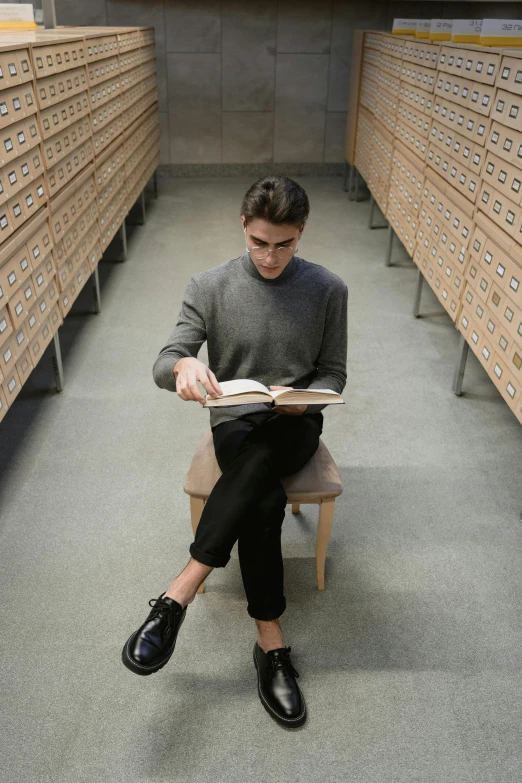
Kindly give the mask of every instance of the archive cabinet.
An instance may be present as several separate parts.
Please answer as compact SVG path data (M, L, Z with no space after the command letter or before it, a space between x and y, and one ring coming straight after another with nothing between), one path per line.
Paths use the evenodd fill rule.
M358 170L398 238L520 422L522 415L522 51L516 50L428 41L381 32L357 31L355 42L346 143L346 160Z
M96 271L98 262L159 163L159 136L154 29L141 27L60 27L52 31L0 33L0 421L4 416L65 318L84 285Z

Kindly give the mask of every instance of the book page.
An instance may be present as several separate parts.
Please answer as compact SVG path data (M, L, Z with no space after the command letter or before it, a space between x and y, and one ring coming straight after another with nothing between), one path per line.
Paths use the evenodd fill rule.
M296 389L288 390L290 389L282 390L276 390L271 392L272 396L275 398L280 395L285 394L288 396L292 396L296 393L308 393L306 394L315 393L320 393L334 395L338 396L336 392L332 390L328 389L317 389Z
M225 396L239 394L246 392L253 391L270 393L266 386L254 380L246 379L237 379L229 381L219 382L219 385L223 392L223 395L217 396ZM205 397L209 397L208 393Z

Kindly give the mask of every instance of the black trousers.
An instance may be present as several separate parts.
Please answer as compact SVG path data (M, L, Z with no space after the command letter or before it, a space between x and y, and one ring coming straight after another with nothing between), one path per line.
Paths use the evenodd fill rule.
M211 491L203 510L194 540L189 550L192 557L202 563L214 567L224 567L229 561L234 543L238 541L238 555L243 582L248 603L247 610L251 617L261 620L275 620L285 611L284 574L281 547L281 530L288 498L279 478L291 475L301 469L317 450L323 427L323 413L293 416L267 410L217 424L212 430L215 452L222 474Z

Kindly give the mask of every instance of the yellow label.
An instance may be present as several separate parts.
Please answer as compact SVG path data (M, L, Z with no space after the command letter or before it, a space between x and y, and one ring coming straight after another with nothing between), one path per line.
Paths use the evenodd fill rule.
M478 41L479 45L486 46L518 47L522 46L522 36L514 36L510 37L498 36L483 36L481 35Z
M38 28L36 22L26 21L0 21L0 30L37 30Z
M466 43L470 44L479 43L480 38L480 34L453 34L451 38L452 42L461 43Z

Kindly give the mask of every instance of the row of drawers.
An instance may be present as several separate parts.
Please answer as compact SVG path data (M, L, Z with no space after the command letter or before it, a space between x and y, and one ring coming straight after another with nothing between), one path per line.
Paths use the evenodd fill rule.
M66 286L57 286L55 276L50 279L44 291L29 312L22 325L17 327L14 333L4 341L0 350L0 421L16 397L21 387L43 354L46 347L70 310L75 300L97 265L102 255L102 251L98 226L96 240L89 249L86 255L80 257L74 267ZM0 310L0 329L4 315Z
M54 243L58 263L67 256L81 238L77 225L86 209L95 200L97 190L93 167L79 181L75 180L71 188L65 190L59 199L55 199L51 204L50 231L46 231L47 219L43 226L37 225L35 230L31 232L31 227L35 223L30 223L24 230L30 233L29 240L16 247L16 252L12 253L6 245L2 244L6 254L6 261L0 268L0 307L3 307L41 263L43 257L47 256ZM110 185L109 191L100 203L100 209L109 201L113 191L123 184L125 173L123 168L124 158L123 138L119 150L112 151L100 164L99 175L103 180L98 190L101 192ZM157 131L157 118L152 114L143 122L144 128L138 126L133 133L143 145L144 132L148 131L147 142L142 151L135 144L131 159L131 171L138 166L140 154L143 159L150 147L159 148L159 135ZM119 170L121 175L117 185L109 184ZM13 315L21 316L18 302L13 305ZM45 193L42 187L40 205L45 202ZM156 120L156 132L153 131L153 120ZM30 300L30 294L26 299L26 310ZM41 186L36 179L35 188ZM131 135L127 141L132 141ZM20 195L24 195L25 189Z
M412 257L414 262L419 268L438 299L454 323L457 320L461 305L462 292L465 286L465 282L462 271L438 247L436 238L428 235L423 241L416 243Z
M85 41L81 38L63 43L56 42L33 47L34 74L38 79L62 72L83 64L93 64L120 55L125 56L130 49L145 47L148 53L150 45L154 45L154 34L152 30L113 34L105 36L96 36Z
M490 332L488 327L498 334L498 323L494 318L494 314L486 307L484 323L480 324L472 317L471 312L466 303L462 307L456 326L463 335L504 399L515 414L518 420L522 423L522 384L517 366L522 365L522 350L513 344L510 353L507 357L499 349L495 350L495 343L498 342ZM473 295L471 290L467 287L464 299L465 303L469 294Z
M15 354L15 358L0 387L0 421L3 419L8 409L13 403L21 389L23 384L42 356L47 346L63 321L59 306L57 303L51 311L48 317L36 323L37 330L25 349Z
M116 105L119 121L116 134L109 97L104 102L108 112L98 124L102 126L93 133L88 101L91 91L80 78L83 68L66 75L73 88L67 100L40 108L40 117L47 110L59 115L54 128L49 124L41 138L34 102L35 94L29 90L29 100L19 106L13 105L18 117L0 134L0 153L5 156L0 168L0 182L5 181L6 187L0 184L0 201L8 218L7 226L0 214L0 230L16 232L13 237L3 234L0 238L0 346L6 357L0 379L0 421L18 392L101 257L105 248L119 228L128 210L159 161L159 140L154 61L148 59L146 64L129 70L126 81L128 110ZM94 140L103 133L105 144L94 167ZM51 177L61 175L68 183L53 190ZM116 149L105 147L118 135L122 138ZM86 135L93 154L83 156ZM43 205L54 195L51 215ZM7 87L0 98L8 103L11 98ZM126 148L128 152L129 173L124 168ZM41 194L41 201L35 201L33 191ZM16 252L10 252L9 247L17 243ZM44 187L43 168L49 187ZM45 77L39 81L49 90ZM39 213L32 219L32 210ZM84 188L76 187L81 180Z
M389 222L392 226L396 234L411 256L415 245L415 240L418 224L418 218L411 209L404 191L401 190L396 178L392 174L393 178L388 189L388 196L385 214Z
M44 320L48 317L59 300L59 291L54 275L48 282L43 290L35 300L34 296L31 306L25 317L15 327L11 329L11 319L0 346L0 383L4 380L22 353L28 346L37 333ZM6 311L0 311L0 325L10 318Z
M159 164L160 159L159 152L152 159L147 168L140 175L134 184L130 187L128 195L128 203L132 205L135 203L146 184ZM380 208L384 209L385 207L379 204Z
M41 177L43 171L41 150L39 145L28 152L17 157L4 168L0 170L0 205L5 205L0 216L0 237L2 242L33 214L37 211L45 200L44 187ZM88 116L42 143L45 166L48 170L48 189L50 197L56 194L84 168L94 157L91 135L90 120ZM157 117L153 115L146 126L132 139L136 147L145 140L146 136L157 128ZM120 133L124 123L120 122Z
M469 266L468 277L473 274L473 264L469 263L470 253L481 259L484 270L478 284L483 295L487 297L491 286L495 281L505 292L512 304L520 309L522 322L522 251L519 244L509 234L504 234L503 244L510 243L505 252L492 240L491 235L500 243L500 233L493 223L475 214L470 205L463 199L458 200L458 194L440 178L433 175L425 178L422 187L422 205L418 212L418 193L421 174L409 162L405 154L400 149L394 149L389 199L389 210L394 216L393 224L400 238L404 241L404 232L415 217L419 213L419 226L417 241L426 255L433 241L434 252L443 253L455 269L464 269ZM480 228L480 224L487 227L487 232ZM405 242L410 252L412 246ZM417 185L413 184L412 179L417 181Z
M365 38L365 47L383 54L391 55L403 64L407 63L427 71L438 71L470 79L488 85L493 85L500 79L505 67L510 68L511 72L503 77L508 84L517 84L517 72L520 68L520 61L510 57L488 47L458 47L407 38L398 40L384 34L374 33L366 33Z
M65 72L38 80L35 87L37 103L40 109L55 105L71 98L89 88L91 92L91 102L96 103L92 99L92 95L98 96L98 102L102 103L102 92L100 84L107 93L126 89L147 76L155 73L156 65L154 58L149 58L142 63L138 63L125 72L121 72L118 57L113 57L87 67L78 67ZM13 87L13 96L20 92L20 88ZM110 81L110 85L105 84Z
M89 103L87 88L89 84L84 67L70 70L65 76L61 75L37 82L36 93L32 81L2 90L0 94L0 130L7 128L36 113L40 107L40 120L44 137L69 124L87 111ZM132 70L132 78L121 79L122 89L143 83L142 94L150 90L155 82L155 62ZM95 101L91 99L92 105L103 103L101 91L94 90ZM106 100L110 98L110 93Z
M10 294L10 299L0 312L0 344L4 342L12 332L21 326L55 274L56 270L53 256L51 251L38 267L28 275L17 290Z
M127 180L128 200L129 207L133 205L155 170L159 164L160 160L159 145L153 145L140 163L139 167L136 167ZM384 206L379 205L383 210ZM385 198L383 204L385 205Z
M33 79L33 71L28 49L19 49L7 52L0 52L0 91L10 87L15 87Z

